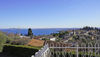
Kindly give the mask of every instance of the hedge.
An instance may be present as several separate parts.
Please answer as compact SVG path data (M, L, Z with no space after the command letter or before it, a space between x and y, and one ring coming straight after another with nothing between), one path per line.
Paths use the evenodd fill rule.
M7 54L19 57L30 57L36 53L40 48L41 47L33 47L21 45L5 45L3 51L3 53L7 53Z

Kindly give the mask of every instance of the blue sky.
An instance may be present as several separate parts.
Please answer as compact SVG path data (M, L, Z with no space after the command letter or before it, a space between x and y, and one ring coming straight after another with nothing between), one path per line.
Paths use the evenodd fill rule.
M35 28L63 28L80 27L87 26L100 27L100 0L0 0L0 28L30 28L28 27Z

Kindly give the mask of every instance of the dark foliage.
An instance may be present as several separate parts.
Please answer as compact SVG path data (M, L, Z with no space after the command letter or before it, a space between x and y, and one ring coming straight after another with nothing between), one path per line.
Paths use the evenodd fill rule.
M30 27L28 30L28 36L29 36L33 35L32 30Z
M4 48L3 53L7 53L7 54L19 57L30 57L35 54L38 50L39 49L27 48L23 47L11 46L8 45L4 46Z
M32 29L30 27L28 30L28 37L29 35L31 39L33 36Z

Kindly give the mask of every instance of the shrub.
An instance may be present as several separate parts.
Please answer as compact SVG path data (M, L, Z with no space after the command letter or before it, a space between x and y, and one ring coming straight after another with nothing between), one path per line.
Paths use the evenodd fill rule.
M7 36L1 32L0 33L0 51L1 53L3 49L3 45L6 41Z
M11 42L11 44L16 45L23 45L27 44L30 40L31 39L25 38L16 38L15 40Z
M11 44L14 39L15 38L8 37L6 40L6 44Z
M4 48L3 52L8 54L11 55L21 57L30 57L36 53L40 48L38 47L33 47L21 45L5 45Z

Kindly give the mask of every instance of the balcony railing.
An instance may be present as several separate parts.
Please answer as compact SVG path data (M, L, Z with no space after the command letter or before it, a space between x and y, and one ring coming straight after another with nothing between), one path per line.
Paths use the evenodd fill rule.
M98 43L99 44L91 45L92 44L84 45L86 44L79 46L78 45L73 47L74 46L69 46L67 47L68 46L65 47L60 45L58 46L54 46L55 44L51 46L47 45L49 44L46 45L33 56L36 57L100 57L100 44Z

